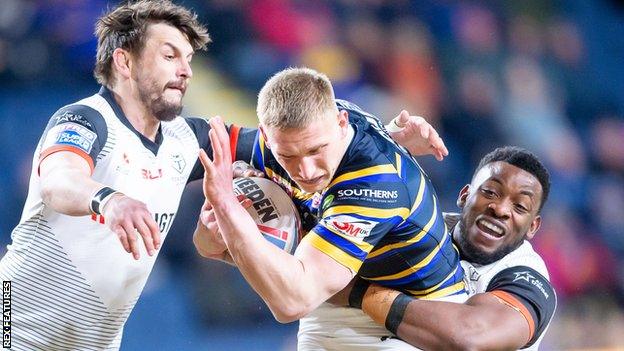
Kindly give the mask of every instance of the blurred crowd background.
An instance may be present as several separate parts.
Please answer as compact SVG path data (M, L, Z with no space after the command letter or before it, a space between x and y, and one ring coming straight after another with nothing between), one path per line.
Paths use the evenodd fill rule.
M469 179L480 157L498 145L513 144L531 149L547 164L552 176L552 195L543 212L543 225L533 242L546 261L559 299L558 309L541 349L624 349L624 3L613 0L437 1L379 0L190 0L176 1L193 9L208 27L213 40L208 52L197 55L193 61L194 77L187 93L185 114L206 117L219 114L227 120L248 126L255 126L255 96L269 75L288 66L310 66L326 73L334 81L337 97L352 101L387 121L404 109L426 117L442 135L451 154L441 163L428 156L420 159L435 184L445 210L454 211L456 194ZM26 195L33 151L49 117L62 106L98 91L92 75L96 44L93 33L95 19L116 2L99 0L0 0L0 190L0 244L2 253L19 218ZM223 264L204 261L195 253L191 240L201 202L198 184L189 184L182 207L145 290L127 325L121 350L295 350L296 324L279 325L235 269Z

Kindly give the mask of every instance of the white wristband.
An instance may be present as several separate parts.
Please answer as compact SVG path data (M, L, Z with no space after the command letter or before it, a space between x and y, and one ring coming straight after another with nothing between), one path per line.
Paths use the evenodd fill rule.
M119 195L120 195L124 194L118 191L115 191L101 200L100 202L99 209L102 214L107 204L114 196Z

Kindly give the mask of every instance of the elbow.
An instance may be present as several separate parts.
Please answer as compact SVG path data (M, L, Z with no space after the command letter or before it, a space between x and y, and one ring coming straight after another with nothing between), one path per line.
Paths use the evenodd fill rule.
M465 328L458 328L457 332L450 336L447 341L450 344L444 349L449 349L461 351L479 351L491 349L491 345L487 345L483 329L466 326Z
M40 193L43 203L49 206L51 206L51 202L53 195L53 189L50 183L45 181L44 182L42 178L40 185Z
M279 306L272 306L271 311L275 319L280 323L284 324L294 322L299 320L307 315L311 310L301 305L291 305L289 306L283 304Z
M464 336L464 337L452 340L453 345L450 348L454 350L463 351L477 351L484 350L476 339L477 338Z

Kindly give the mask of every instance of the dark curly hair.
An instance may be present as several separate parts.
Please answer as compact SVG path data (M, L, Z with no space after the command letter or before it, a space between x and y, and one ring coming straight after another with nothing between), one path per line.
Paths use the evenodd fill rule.
M548 197L550 189L550 176L548 171L536 155L525 149L514 146L507 146L503 147L497 148L486 155L482 158L475 172L475 174L484 166L493 162L502 161L510 164L530 173L538 179L542 187L542 195L540 205L538 212L541 211Z

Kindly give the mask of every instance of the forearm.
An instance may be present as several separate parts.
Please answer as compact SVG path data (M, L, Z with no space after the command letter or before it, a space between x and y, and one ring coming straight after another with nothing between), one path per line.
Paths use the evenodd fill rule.
M388 327L390 321L394 319L393 331L403 340L419 348L430 350L511 350L520 348L527 340L521 325L514 324L517 320L508 318L508 313L516 313L495 301L489 301L490 297L483 293L464 304L448 302L411 299L397 321L396 308L399 295L405 296L396 291L390 289L373 286L365 293L361 308L376 322Z
M83 216L91 214L89 206L93 196L104 185L95 181L80 171L55 169L48 172L41 179L41 193L43 202L57 212L73 216Z
M323 301L318 295L310 277L303 264L299 259L281 250L264 239L253 220L239 203L234 201L228 202L224 200L213 207L218 224L233 261L250 284L266 303L278 321L283 322L288 322L298 319L310 311Z

